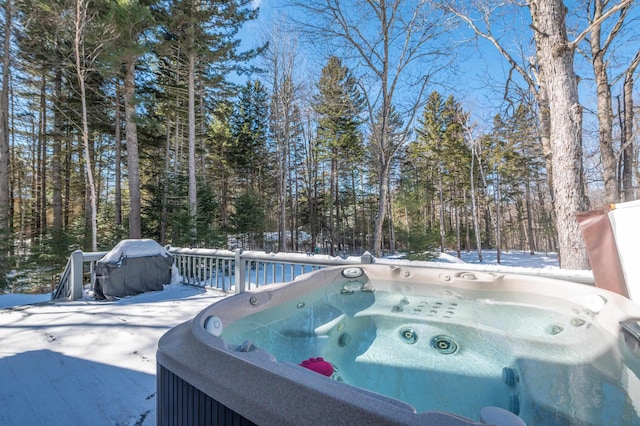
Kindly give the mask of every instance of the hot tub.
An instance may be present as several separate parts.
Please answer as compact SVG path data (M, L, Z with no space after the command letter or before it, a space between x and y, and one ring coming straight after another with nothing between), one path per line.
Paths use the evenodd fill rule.
M333 267L310 273L289 284L270 286L221 300L163 336L158 344L158 425L215 424L401 424L466 425L482 423L513 424L640 425L640 307L620 295L586 285L539 277L404 266L366 265L355 267ZM321 358L334 367L330 378L299 365L309 358Z

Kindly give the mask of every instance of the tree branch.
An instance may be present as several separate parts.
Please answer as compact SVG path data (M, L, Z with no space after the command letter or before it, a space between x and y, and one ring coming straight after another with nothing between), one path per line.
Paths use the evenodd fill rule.
M622 1L598 17L581 33L576 37L576 39L568 43L567 47L571 49L575 49L578 44L591 32L594 27L600 25L607 19L612 15L620 10L625 8L629 6L634 0L622 0Z

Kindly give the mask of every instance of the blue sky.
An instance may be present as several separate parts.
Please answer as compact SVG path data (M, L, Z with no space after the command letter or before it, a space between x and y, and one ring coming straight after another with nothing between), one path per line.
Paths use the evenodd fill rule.
M491 125L492 118L504 103L504 84L510 71L506 61L489 42L483 39L476 40L469 29L462 25L449 35L450 39L459 50L455 65L457 72L433 80L433 85L428 89L427 94L435 89L446 95L453 94L466 110L471 112L474 121L485 130ZM502 16L500 25L494 26L494 33L501 37L501 41L513 56L519 57L522 50L527 56L534 47L531 41L530 17L527 8L520 8L521 13L512 8ZM273 21L282 15L291 13L291 9L283 6L285 0L255 0L251 3L256 7L260 7L260 14L258 20L247 24L240 35L248 47L258 45L268 31ZM580 99L585 107L585 122L589 128L593 127L593 111L595 111L595 92L590 64L578 50L576 54L576 73L581 77L580 92ZM625 43L621 42L616 60L622 67L637 48L640 31L634 29L640 27L630 22L630 29L624 35ZM569 8L568 21L570 32L574 34L583 30L586 26L584 15L585 6L575 1L567 2ZM301 73L314 81L325 61L316 55L308 54L304 61L309 64L309 69ZM630 15L634 20L638 20L638 12L634 11ZM302 44L301 52L313 52ZM515 76L515 81L522 82L520 76ZM587 44L583 43L580 48L587 49ZM590 134L585 134L585 139L591 138ZM612 78L619 72L614 71Z

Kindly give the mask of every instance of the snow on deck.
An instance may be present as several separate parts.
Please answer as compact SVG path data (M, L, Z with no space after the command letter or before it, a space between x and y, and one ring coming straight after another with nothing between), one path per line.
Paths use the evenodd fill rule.
M164 291L147 293L113 302L99 302L91 300L22 306L0 310L0 425L51 425L154 425L156 417L156 367L155 356L158 339L171 328L190 319L213 302L229 294L213 290L204 290L174 284L166 286Z

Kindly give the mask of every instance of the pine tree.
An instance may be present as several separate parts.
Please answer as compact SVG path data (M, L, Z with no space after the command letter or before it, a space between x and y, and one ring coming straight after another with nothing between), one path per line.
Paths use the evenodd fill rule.
M240 236L242 240L245 244L242 245L246 248L251 249L253 244L260 239L260 235L264 232L264 226L265 218L264 205L260 195L249 189L248 191L244 192L237 197L234 203L234 212L231 216L231 222L236 235Z
M266 166L265 161L267 154L268 121L269 117L268 94L265 88L259 80L247 82L242 88L231 118L231 134L233 138L232 144L227 152L230 162L235 169L240 181L244 182L245 190L252 189L260 194L263 175Z
M459 105L451 95L445 101L439 92L431 92L416 131L418 135L417 140L411 144L410 150L411 158L422 173L436 173L433 177L438 200L437 205L440 242L440 250L444 251L448 245L447 240L448 230L446 224L451 223L455 224L456 237L456 247L459 252L460 244L459 237L461 209L465 206L464 194L470 191L469 174L471 155L469 148L464 142L463 130L466 118ZM430 178L423 177L423 181Z
M330 176L328 206L329 218L328 222L329 250L330 255L334 255L334 246L340 233L340 201L339 197L341 185L339 181L340 171L348 168L352 168L356 159L362 156L363 147L361 133L359 129L361 122L359 116L362 112L363 106L363 100L356 84L356 80L347 67L343 66L339 58L334 56L328 59L327 65L323 68L321 77L317 85L318 93L314 100L313 107L318 116L318 139L319 147L323 152L322 157L328 159L330 166Z
M260 49L240 52L236 33L244 23L257 17L257 9L251 9L251 0L237 0L222 2L213 0L207 1L184 0L168 4L162 3L154 10L162 25L163 42L159 49L172 56L168 62L173 63L175 69L186 83L187 90L188 190L189 219L191 223L191 237L194 243L198 240L197 231L197 177L196 148L197 142L203 143L197 129L202 129L205 112L202 107L206 102L213 102L218 95L227 95L232 86L226 79L231 70L242 71L247 69L245 63L259 53ZM196 112L196 99L201 101Z
M129 238L140 238L142 233L141 208L142 210L139 152L136 104L136 66L139 59L145 52L142 36L153 24L151 9L145 0L139 1L113 2L110 6L108 20L114 23L118 36L118 40L110 54L117 71L122 67L124 111L129 198ZM117 97L114 107L119 109Z

